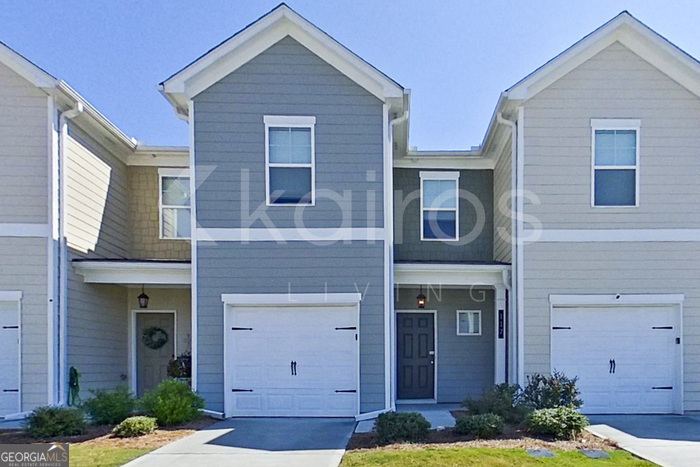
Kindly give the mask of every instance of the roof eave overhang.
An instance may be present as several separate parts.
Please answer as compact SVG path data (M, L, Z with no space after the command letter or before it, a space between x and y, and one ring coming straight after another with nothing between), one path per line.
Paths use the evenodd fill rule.
M404 91L402 87L285 5L282 5L230 38L160 84L160 91L176 109L178 115L188 115L188 102L200 93L257 56L287 36L294 39L383 102L388 102L393 109L403 106Z
M124 285L150 285L173 286L183 286L191 284L191 264L182 262L175 263L140 261L86 261L72 262L76 273L83 277L85 283Z

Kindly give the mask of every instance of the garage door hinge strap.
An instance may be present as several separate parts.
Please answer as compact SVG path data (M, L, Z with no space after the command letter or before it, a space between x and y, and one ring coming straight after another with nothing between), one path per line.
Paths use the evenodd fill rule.
M655 326L651 328L655 330L664 330L673 329L673 326Z
M661 387L652 387L653 390L671 390L674 388L671 386L665 386Z
M19 392L19 389L3 389L3 392Z
M554 330L569 330L572 328L570 327L563 327L555 326L551 328Z
M335 393L355 393L358 391L354 390L335 390Z
M336 327L335 330L355 330L358 328L354 327Z
M251 389L233 389L230 391L235 392L253 392L253 390Z
M6 329L19 329L19 326L4 326L1 328Z
M249 331L253 330L253 328L239 327L232 327L231 330L238 331Z

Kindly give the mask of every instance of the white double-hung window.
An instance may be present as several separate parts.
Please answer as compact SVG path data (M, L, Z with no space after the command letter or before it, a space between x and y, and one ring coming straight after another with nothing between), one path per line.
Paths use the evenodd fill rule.
M430 171L420 171L421 185L421 240L428 241L459 241L459 171L446 172Z
M161 168L159 171L159 207L160 229L160 238L165 239L187 239L191 238L190 180L189 170L183 169L171 169Z
M592 207L634 207L639 205L639 145L640 121L628 119L591 119L592 135Z
M315 117L301 116L264 116L265 129L266 189L266 197L267 205L313 205L315 201Z

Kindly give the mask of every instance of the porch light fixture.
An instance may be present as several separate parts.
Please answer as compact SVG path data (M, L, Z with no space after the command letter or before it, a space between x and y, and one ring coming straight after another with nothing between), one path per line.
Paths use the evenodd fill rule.
M144 290L144 286L142 284L142 292L138 297L139 307L143 309L147 308L150 297L146 295Z
M423 294L422 289L422 284L420 287L420 292L418 296L415 298L417 298L417 302L418 308L422 308L421 309L425 308L426 302L426 296Z

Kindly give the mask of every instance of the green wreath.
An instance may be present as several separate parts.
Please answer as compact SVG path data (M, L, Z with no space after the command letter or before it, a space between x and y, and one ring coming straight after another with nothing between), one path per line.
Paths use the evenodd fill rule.
M153 349L158 349L162 347L169 341L169 337L167 332L161 328L157 327L149 327L143 331L142 336L142 341L148 348Z

